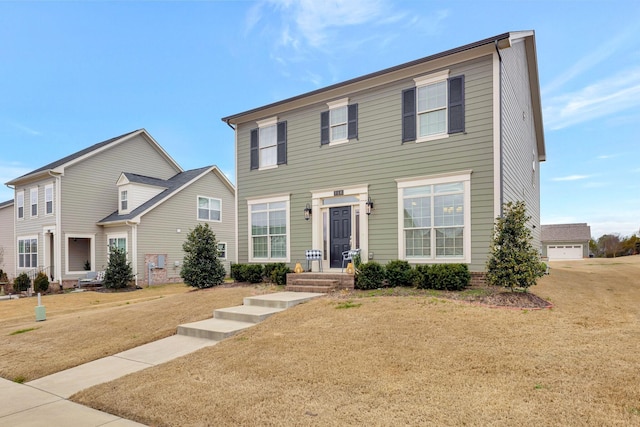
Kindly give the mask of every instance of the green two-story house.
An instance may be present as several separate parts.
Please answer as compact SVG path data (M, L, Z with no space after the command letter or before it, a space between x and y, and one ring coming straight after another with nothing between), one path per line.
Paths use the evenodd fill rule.
M494 221L507 201L525 200L536 247L540 238L540 217L539 162L546 160L534 31L506 33L221 119L235 129L237 227L237 258L239 263L304 262L306 249L322 250L322 271L340 270L344 250L360 248L363 261L373 260L384 263L397 258L415 264L456 262L468 264L472 272L483 273L487 259Z

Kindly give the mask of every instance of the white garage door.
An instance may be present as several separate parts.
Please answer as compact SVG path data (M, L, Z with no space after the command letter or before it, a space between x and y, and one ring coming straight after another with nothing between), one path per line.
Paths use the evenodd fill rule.
M551 260L583 259L583 245L548 245L547 248L547 257Z

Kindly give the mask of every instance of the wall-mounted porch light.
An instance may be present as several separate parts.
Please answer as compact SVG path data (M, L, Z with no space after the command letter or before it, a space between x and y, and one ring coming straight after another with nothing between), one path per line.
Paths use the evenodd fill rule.
M305 220L309 220L311 216L312 210L309 204L307 203L305 208L304 209L304 216Z
M374 204L370 197L368 197L368 199L366 203L366 214L369 215L370 215L373 208Z

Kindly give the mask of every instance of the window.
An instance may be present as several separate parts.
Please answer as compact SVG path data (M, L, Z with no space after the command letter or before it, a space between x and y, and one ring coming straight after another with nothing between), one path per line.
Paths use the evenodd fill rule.
M198 219L206 221L221 221L221 201L220 199L205 197L198 196Z
M414 79L415 87L402 91L402 121L403 125L402 136L403 142L413 141L417 142L446 137L450 134L465 131L464 90L464 76L448 77L449 71L445 70L431 75Z
M17 192L17 204L16 202L17 210L17 218L19 219L23 219L24 217L24 191L21 191Z
M45 215L49 215L53 214L53 184L49 184L45 186Z
M469 203L470 172L463 175L448 176L398 181L399 195L399 235L400 259L419 262L434 260L442 262L449 260L456 262L470 262L470 220Z
M121 235L118 235L108 236L108 252L109 254L114 247L121 250L121 251L126 252L127 250L127 239L125 234Z
M329 110L321 113L321 145L346 142L350 139L355 139L358 135L358 125L357 121L358 111L358 104L348 104L348 98L328 103Z
M127 211L128 209L128 191L126 190L124 190L120 192L120 210L123 211Z
M288 236L289 226L289 200L287 196L277 198L248 201L249 215L249 233L250 261L257 260L271 260L288 261L289 247L289 240Z
M38 241L37 237L28 237L24 238L18 239L18 268L33 268L37 267L38 263L38 258L37 254L38 248Z
M30 191L30 197L31 213L31 217L37 217L38 215L38 188L36 187L37 188L32 188Z
M266 169L276 167L279 165L287 163L287 151L286 147L287 141L287 121L277 122L277 118L273 118L258 122L258 128L250 130L250 169Z
M222 259L226 259L226 251L227 246L226 242L219 242L217 245L218 254L218 258Z

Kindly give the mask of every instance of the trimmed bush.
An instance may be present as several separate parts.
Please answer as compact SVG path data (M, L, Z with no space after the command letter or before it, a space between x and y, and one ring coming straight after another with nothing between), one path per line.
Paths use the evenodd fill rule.
M34 290L37 294L39 292L43 293L47 291L49 287L49 281L48 277L46 273L41 271L38 274L34 280Z
M264 267L260 264L244 264L241 270L241 275L247 282L255 284L256 283L260 283L263 281Z
M23 272L14 279L13 286L15 292L23 292L30 288L31 282L31 280L26 273Z
M202 288L209 288L223 284L226 273L223 265L218 256L217 242L215 234L210 228L208 224L198 224L189 234L182 247L185 254L180 274L186 284L193 287Z
M406 261L402 260L392 260L385 265L386 276L389 286L402 286L404 287L413 286L413 280L414 278L412 266Z
M469 286L471 277L467 264L437 264L430 267L429 272L429 279L433 286L433 289L456 291L462 290Z
M359 271L356 277L355 286L358 289L376 289L382 287L385 276L384 266L374 261L371 261L366 263L362 263L359 268Z
M417 278L416 279L416 286L420 289L433 289L433 285L431 279L430 270L431 266L427 264L422 265L417 265L415 268Z
M270 279L274 284L282 286L286 284L286 275L293 272L286 264L282 263L277 263L281 264L272 269L270 273ZM266 271L266 265L265 268Z
M242 269L244 264L231 264L230 267L230 277L236 281L237 282L242 282L246 281L243 276L242 273Z
M285 263L268 263L264 265L264 273L263 271L264 276L267 280L272 281L272 272L279 269L288 268Z

